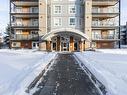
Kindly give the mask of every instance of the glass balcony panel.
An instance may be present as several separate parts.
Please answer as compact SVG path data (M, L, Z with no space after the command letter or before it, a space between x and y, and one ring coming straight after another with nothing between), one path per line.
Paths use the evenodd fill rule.
M93 7L92 12L93 13L119 13L119 8L115 7L110 7L112 8L108 7L110 8L105 7L107 8L103 8Z
M114 34L104 35L95 34L91 36L94 38L91 38L95 40L108 39L117 39L117 35Z
M29 35L25 35L19 34L18 35L14 35L12 39L17 40L37 40L39 37L39 35L34 35L36 34L32 35L33 34Z
M118 4L118 0L92 0L93 7L94 6L113 6L117 4Z
M14 13L39 13L39 11L38 7L32 7L30 8L25 9L21 8L16 8L11 12Z
M118 22L113 22L109 21L111 22L101 21L93 21L92 24L92 26L97 27L101 27L108 26L106 27L111 26L109 27L114 26L118 26L117 23Z

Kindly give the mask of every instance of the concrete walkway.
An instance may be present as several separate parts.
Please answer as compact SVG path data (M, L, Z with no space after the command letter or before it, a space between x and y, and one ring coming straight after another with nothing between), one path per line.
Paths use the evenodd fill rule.
M44 79L40 82L41 83L37 86L41 88L35 93L32 95L100 95L97 89L93 84L85 73L79 66L77 62L73 56L72 54L58 54L58 56L56 60L51 68L52 69L48 71L46 76L44 76Z

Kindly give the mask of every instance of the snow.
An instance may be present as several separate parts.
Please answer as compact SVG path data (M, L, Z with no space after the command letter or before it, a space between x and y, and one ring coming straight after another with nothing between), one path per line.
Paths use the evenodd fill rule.
M34 50L11 50L4 49L0 50L0 95L27 95L27 93L25 93L25 91L28 86L34 79L44 68L51 60L52 59L55 57L56 53L51 53L41 52Z
M123 54L121 55L126 54L127 54L127 49L112 49L114 50L110 49L97 49L96 51L105 53L118 54Z
M81 59L81 60L89 69L96 77L96 78L106 86L108 92L107 95L127 95L127 89L126 91L127 85L127 50L125 49L100 49L102 50L98 50L95 52L89 51L80 53L80 52L75 53L78 58Z

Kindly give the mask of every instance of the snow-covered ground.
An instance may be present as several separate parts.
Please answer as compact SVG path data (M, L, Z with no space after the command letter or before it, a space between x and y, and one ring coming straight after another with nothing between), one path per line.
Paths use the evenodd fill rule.
M27 87L33 80L43 69L49 62L50 61L54 58L56 53L51 53L41 52L34 50L9 50L5 49L1 50L0 51L0 95L28 95L23 91L25 91Z
M97 49L99 50L95 50L97 51L105 53L116 54L120 54L124 55L125 54L126 56L127 52L127 49L112 49L114 50L110 49Z
M99 80L105 85L108 91L108 94L106 95L127 95L127 89L126 91L127 85L127 49L121 49L123 50L116 49L112 50L108 49L103 49L105 50L98 50L95 52L91 52L89 51L80 53L80 52L75 53L81 60L89 69L96 77Z

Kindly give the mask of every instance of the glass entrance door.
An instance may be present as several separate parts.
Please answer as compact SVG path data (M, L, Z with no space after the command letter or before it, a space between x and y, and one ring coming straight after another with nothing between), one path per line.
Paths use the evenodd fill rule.
M61 51L69 51L69 38L65 37L61 37Z
M61 42L61 51L69 51L69 43L67 42Z

